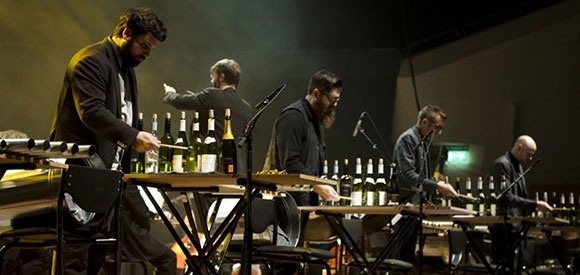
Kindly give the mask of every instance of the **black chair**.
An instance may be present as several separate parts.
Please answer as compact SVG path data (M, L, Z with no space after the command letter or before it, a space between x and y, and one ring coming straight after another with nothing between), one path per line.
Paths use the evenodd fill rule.
M119 228L118 220L111 215L117 214L120 206L120 198L122 187L122 173L114 171L73 165L69 165L67 170L63 169L59 182L44 182L40 181L18 187L23 189L1 190L5 194L15 192L26 194L40 187L49 189L51 194L44 194L43 199L47 200L54 199L54 208L44 208L28 212L24 215L14 216L11 221L12 229L0 234L0 238L6 242L0 249L0 274L2 270L2 262L7 251L12 248L29 249L55 249L56 255L56 274L64 274L64 258L66 247L73 245L115 245L115 270L119 271L119 264L120 248L116 238ZM99 220L110 220L109 231L104 233L87 231L80 231L67 227L76 221L71 210L72 204L65 201L70 201L71 197L75 204L85 211L95 213L94 221ZM65 223L64 219L70 222Z
M482 263L469 263L468 242L467 237L463 231L457 230L448 230L449 254L449 272L452 274L460 273L463 274L484 274L489 272ZM493 264L490 266L494 269L497 267Z
M408 274L414 266L411 263L401 260L389 258L385 258L378 267L376 271L379 272L386 272L389 274ZM346 229L348 230L350 234L357 243L355 244L364 252L364 243L363 239L364 229L365 222L363 220L353 219L351 220L343 220ZM359 269L358 265L355 264L355 262L350 262L347 266L353 269ZM366 259L370 264L374 264L377 258L372 257ZM378 228L382 229L383 226L379 226ZM359 259L359 262L362 262L362 259ZM366 233L368 234L368 229Z
M336 256L332 253L321 249L297 247L300 226L298 216L298 208L293 198L288 193L282 193L286 195L276 197L270 200L255 198L252 205L252 229L254 233L261 233L267 230L271 231L272 240L269 244L253 247L253 261L257 263L263 263L268 265L272 274L274 274L277 263L290 263L299 265L301 272L305 272L304 264L322 265L326 270L327 274L331 274L330 267L326 261ZM240 255L236 253L231 253L228 249L228 257L238 260ZM278 238L285 238L286 245L279 245Z

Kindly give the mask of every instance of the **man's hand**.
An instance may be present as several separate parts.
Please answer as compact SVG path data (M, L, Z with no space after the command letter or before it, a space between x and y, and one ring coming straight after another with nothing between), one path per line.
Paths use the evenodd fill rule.
M337 193L334 189L333 187L326 185L315 185L313 189L314 189L314 191L320 195L323 200L328 201L339 201L340 199L339 195Z
M549 204L544 201L537 201L537 209L540 211L544 211L542 212L549 211L553 211L553 209Z
M158 140L151 134L150 133L141 131L137 135L134 142L134 146L137 151L141 153L147 151L158 150L160 147L161 142Z
M457 197L458 195L458 194L452 185L446 183L442 181L438 181L440 182L437 182L437 190L445 197Z
M176 93L176 89L175 88L164 83L163 85L164 89L164 94L167 95L169 93Z

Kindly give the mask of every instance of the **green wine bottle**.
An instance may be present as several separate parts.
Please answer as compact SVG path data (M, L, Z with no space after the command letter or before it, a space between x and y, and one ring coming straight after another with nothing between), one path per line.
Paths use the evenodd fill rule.
M373 176L373 164L372 159L368 159L367 170L367 174L365 178L366 205L369 206L373 206L378 204L374 201L376 200L375 193L377 189L376 183Z
M201 164L200 157L201 159L202 140L200 132L199 119L199 113L194 111L194 116L191 123L190 130L189 143L187 171L192 172L198 172L201 170L199 166Z
M349 162L348 159L344 159L343 170L343 172L340 178L339 183L339 193L341 197L343 197L339 203L343 206L349 206L351 203L351 201L343 198L349 198L351 197L352 189L352 178L349 174L348 170L348 166Z
M387 205L388 201L387 194L387 184L384 173L384 162L383 157L379 159L378 169L377 174L378 172L376 183L375 198L376 196L377 205L382 206Z
M145 173L158 173L159 171L159 165L158 161L159 151L157 150L153 150L149 151L146 151L145 154ZM152 120L151 133L155 139L156 137L157 139L157 128L158 130L157 114L154 113L152 116Z
M188 150L175 148L172 160L173 167L173 171L178 173L187 172ZM186 113L182 111L180 119L180 126L177 139L175 143L176 146L188 148L188 142L186 134Z
M210 108L209 112L208 125L208 132L205 138L202 146L201 167L200 172L205 173L209 173L219 171L217 170L218 162L219 148L215 132L215 125L214 110Z
M362 167L361 160L360 158L356 158L355 175L355 177L353 181L353 186L351 196L351 202L353 206L361 206L363 205L363 201L364 183L362 179Z
M171 172L173 167L172 168L173 149L166 147L161 147L159 151L159 172ZM167 145L174 145L174 139L171 134L171 113L166 113L166 117L164 130L164 134L161 139L161 143Z

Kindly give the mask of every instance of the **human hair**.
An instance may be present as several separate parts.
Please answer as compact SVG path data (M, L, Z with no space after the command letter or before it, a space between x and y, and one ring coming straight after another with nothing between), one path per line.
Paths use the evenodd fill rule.
M210 73L216 73L218 78L222 74L224 74L224 82L228 84L233 85L237 87L240 80L241 70L240 66L235 60L231 59L223 59L216 62L210 69Z
M160 41L165 41L167 34L167 30L163 23L154 12L151 8L129 8L121 15L112 35L118 37L122 37L123 29L129 29L133 35L145 34L149 32L157 39Z
M435 123L437 115L441 116L441 117L444 122L447 118L447 116L439 106L433 105L426 105L419 111L417 125L419 125L424 118L425 118L431 122Z
M308 88L307 94L311 94L316 89L323 93L329 93L331 90L336 88L341 89L343 88L342 80L338 77L332 72L325 70L319 70L313 74L310 80Z

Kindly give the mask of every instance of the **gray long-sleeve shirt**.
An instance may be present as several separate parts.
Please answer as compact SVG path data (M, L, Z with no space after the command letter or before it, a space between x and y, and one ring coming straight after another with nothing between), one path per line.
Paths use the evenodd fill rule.
M427 150L426 145L421 145L416 148L423 137L418 126L414 125L399 136L395 144L394 151L394 161L398 168L397 179L398 186L401 191L401 201L407 200L413 203L419 203L419 183L420 175L423 175L423 180L424 190L431 194L435 192L437 182L432 178L428 158L425 152ZM407 192L407 196L403 195Z

